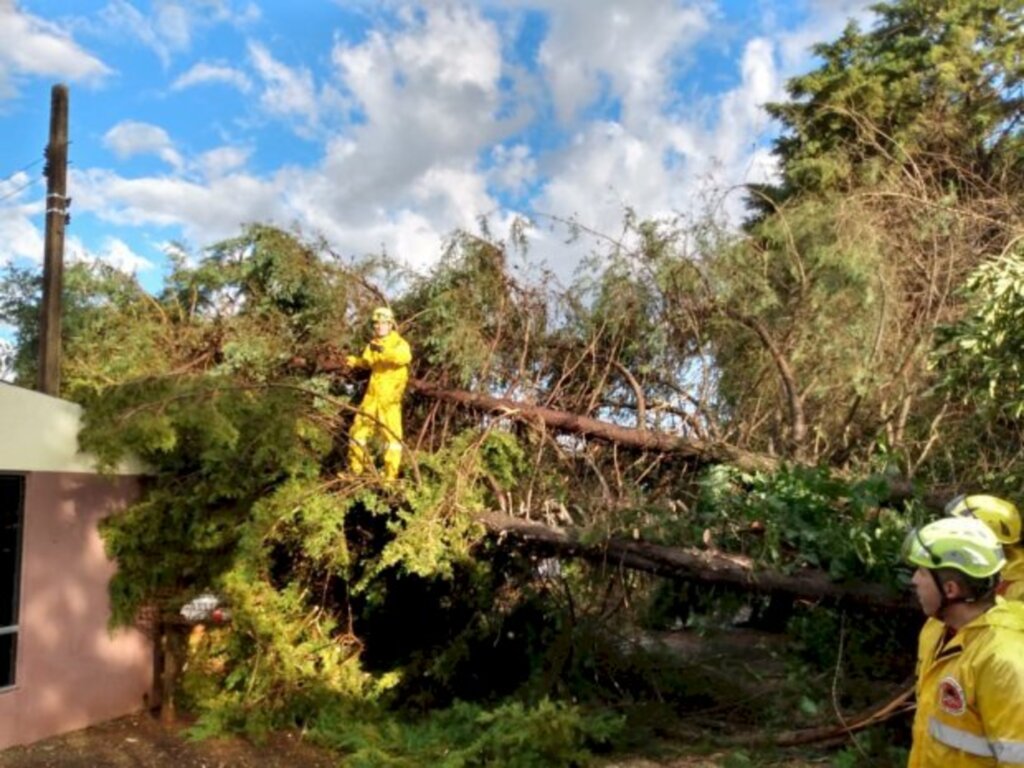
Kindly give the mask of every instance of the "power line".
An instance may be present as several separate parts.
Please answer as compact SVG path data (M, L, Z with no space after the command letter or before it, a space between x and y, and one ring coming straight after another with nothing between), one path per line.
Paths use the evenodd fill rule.
M45 158L41 157L12 172L3 177L8 180L12 178L19 173L26 171L31 168L43 162Z
M16 195L22 191L43 180L41 176L40 178L35 178L6 194L0 197L0 203Z

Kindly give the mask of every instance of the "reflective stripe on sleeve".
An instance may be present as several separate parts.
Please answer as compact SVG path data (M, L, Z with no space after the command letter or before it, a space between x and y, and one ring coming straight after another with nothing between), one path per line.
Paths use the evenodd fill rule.
M386 451L401 451L403 446L402 443L391 442L387 444Z
M933 717L929 721L929 734L939 742L972 755L991 757L997 756L995 748L986 738L946 724ZM1001 743L1016 746L1016 743L1003 742Z
M991 746L999 764L1015 765L1017 764L1024 765L1024 741L1010 741L1001 740L991 742Z

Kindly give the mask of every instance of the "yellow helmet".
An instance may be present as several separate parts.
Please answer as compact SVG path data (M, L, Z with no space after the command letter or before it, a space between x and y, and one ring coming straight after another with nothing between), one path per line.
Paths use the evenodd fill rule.
M1022 524L1021 514L1013 503L994 496L977 494L979 495L960 495L949 502L944 510L948 516L975 518L985 523L993 532L1001 544L1016 544L1021 540Z
M1002 547L989 527L977 519L948 517L911 530L904 541L902 556L904 561L929 570L951 568L975 579L993 579L1005 565L1006 561Z
M374 309L372 313L372 323L385 322L395 325L395 318L393 312L389 307L383 306Z

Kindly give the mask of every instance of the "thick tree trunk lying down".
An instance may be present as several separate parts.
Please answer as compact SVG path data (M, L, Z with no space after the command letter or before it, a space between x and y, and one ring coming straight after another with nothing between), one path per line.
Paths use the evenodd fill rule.
M775 457L744 450L731 445L678 436L667 433L627 427L573 413L462 390L441 389L420 380L413 380L409 384L410 389L424 396L458 404L481 411L521 420L539 422L552 429L617 444L627 448L675 454L700 464L726 463L747 471L769 471L778 468L780 461Z
M747 450L724 443L718 443L649 430L627 427L573 413L462 390L444 389L414 378L409 384L410 389L424 396L461 405L484 412L542 424L551 429L640 450L675 454L698 465L728 464L747 472L771 472L780 468L782 461L779 457ZM902 478L887 478L889 503L901 503L918 496L930 509L941 510L946 502L960 491L952 486L919 490L910 479Z
M749 558L716 551L691 548L676 548L638 541L613 539L598 543L583 543L575 532L492 512L480 516L480 522L496 537L513 539L518 545L565 557L577 557L619 568L643 571L663 576L712 584L724 584L755 592L787 594L797 598L901 610L919 610L909 594L901 594L879 584L834 582L823 571L809 570L791 574L758 569Z

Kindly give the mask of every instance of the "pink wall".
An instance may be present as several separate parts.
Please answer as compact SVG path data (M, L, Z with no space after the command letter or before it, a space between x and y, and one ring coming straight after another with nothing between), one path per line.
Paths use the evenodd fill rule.
M107 586L115 567L106 557L98 529L100 519L123 508L139 495L138 479L130 477L103 477L91 474L34 472L26 475L18 651L15 688L0 693L0 749L76 729L141 710L152 685L152 642L139 630L108 631L109 605Z

